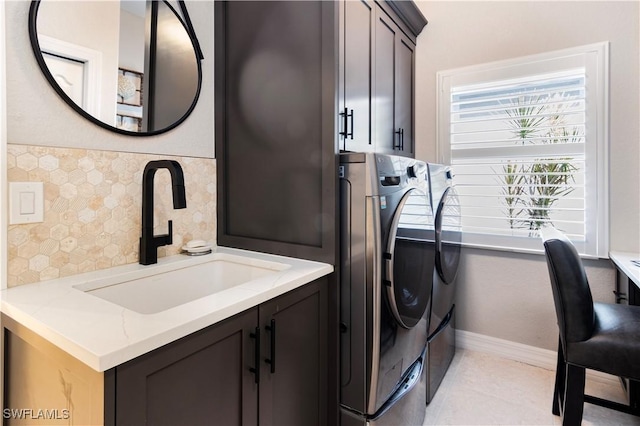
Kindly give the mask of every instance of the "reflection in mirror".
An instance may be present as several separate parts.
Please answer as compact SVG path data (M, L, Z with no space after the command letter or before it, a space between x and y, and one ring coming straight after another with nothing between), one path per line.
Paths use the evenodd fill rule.
M180 1L182 19L168 2L155 0L103 1L83 1L63 2L55 0L32 1L29 26L32 47L42 71L58 94L79 113L100 126L128 135L153 135L170 130L185 120L195 106L199 95L201 83L201 55L184 3Z

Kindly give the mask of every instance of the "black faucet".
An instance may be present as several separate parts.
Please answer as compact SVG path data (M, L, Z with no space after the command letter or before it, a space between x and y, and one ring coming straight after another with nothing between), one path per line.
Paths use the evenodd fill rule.
M157 248L161 246L172 244L172 221L168 220L168 234L155 236L153 235L154 189L154 177L156 170L163 168L168 169L171 175L172 185L173 201L174 209L181 209L186 208L186 199L183 170L177 161L169 160L158 160L149 162L144 169L142 187L142 235L140 239L139 254L139 263L143 265L148 265L157 263Z

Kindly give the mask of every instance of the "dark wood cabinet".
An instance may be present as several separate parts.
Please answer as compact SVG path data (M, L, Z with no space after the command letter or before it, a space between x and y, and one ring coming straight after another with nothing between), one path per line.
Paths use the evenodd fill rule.
M396 100L394 108L394 120L395 118L394 134L396 137L393 148L400 155L415 156L415 143L414 134L415 122L414 118L415 90L415 67L414 62L415 46L409 39L401 33L396 39L396 55L395 59L396 67L396 77L395 81L396 95Z
M298 291L290 293L263 304L259 307L260 326L264 331L262 341L262 354L265 362L262 366L260 383L259 412L260 424L266 426L327 425L327 356L326 339L319 336L327 336L327 279L306 286ZM324 292L319 286L325 286Z
M346 1L340 4L340 29L339 84L341 89L339 95L339 141L340 149L352 151L371 151L373 147L373 54L372 50L373 46L375 6L374 1L362 0Z
M390 154L413 156L414 112L414 58L415 44L406 36L395 22L382 8L378 7L376 11L375 36L375 124L375 151Z
M257 404L258 396L258 386L255 382L254 375L247 366L253 365L253 349L256 340L250 336L257 325L259 309L255 308L240 314L220 324L210 327L115 368L115 425L176 425L180 424L199 425L215 424L226 425L256 425L258 416Z
M105 380L105 395L114 395L115 424L120 425L258 425L268 426L327 425L327 354L327 278L325 277L257 306L220 323L207 328L119 366L108 372L109 380Z
M340 124L339 141L340 149L347 151L374 152L410 156L414 156L414 132L415 38L426 22L411 2L378 2L361 0L343 2L341 9L340 31L341 36L339 110ZM416 28L409 28L404 21L417 16L422 19L417 19ZM404 4L408 9L397 10L397 4Z
M318 1L231 1L215 3L215 100L216 120L215 124L218 192L218 243L222 245L327 262L335 265L337 190L336 128L337 54L337 6L334 2Z
M215 138L217 166L217 237L219 245L320 261L338 266L338 152L342 150L391 152L413 156L413 46L426 21L413 1L340 0L336 1L217 1L215 5ZM267 404L273 412L261 415L260 420L281 424L313 424L317 408L325 424L337 424L338 418L339 299L336 273L329 277L328 307L323 313L328 336L324 354L327 369L319 379L328 382L328 393L318 395L319 406L315 407L291 402L281 406L276 402ZM376 24L378 15L383 17L396 34L385 49L377 45ZM260 387L288 388L290 382L277 370L282 361L276 361L276 373ZM298 390L293 396L306 395L313 387ZM277 341L284 326L276 319ZM291 367L303 371L304 365L290 362ZM315 361L306 355L302 358L311 366ZM298 345L297 352L305 352L308 346ZM301 412L312 413L300 421ZM268 397L260 390L260 402ZM384 133L385 141L380 143L378 136ZM394 150L394 143L402 148Z
M395 92L396 66L395 61L396 39L399 35L397 28L391 19L386 16L378 6L375 16L375 45L374 49L375 61L375 76L374 80L375 100L375 113L374 117L375 137L375 145L374 150L378 152L392 152L396 138L394 121L396 97Z
M392 153L412 156L414 152L414 61L415 39L427 22L412 1L353 0L348 1L220 1L215 4L215 134L218 192L218 241L221 245L327 262L336 265L337 217L337 150Z
M616 303L628 305L640 305L640 290L638 287L623 270L614 263L616 270L616 277L615 284L616 288L614 292ZM626 403L637 409L640 408L640 382L621 377L620 380L626 395Z

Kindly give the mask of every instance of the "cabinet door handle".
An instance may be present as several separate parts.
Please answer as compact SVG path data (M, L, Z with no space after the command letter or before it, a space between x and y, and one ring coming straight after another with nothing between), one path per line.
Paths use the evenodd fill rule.
M270 364L270 371L272 374L275 373L276 359L276 324L275 319L271 319L270 325L265 327L270 333L270 358L264 360L266 363Z
M347 118L348 109L345 107L343 111L339 113L340 118L341 116L342 124L342 130L338 134L346 139L347 135L348 125L348 116Z
M398 145L394 144L394 149L403 150L403 130L402 128L398 128L398 130L394 132L397 136L397 144Z
M354 111L352 108L351 111L348 115L350 117L351 127L351 132L347 133L347 137L348 135L352 141L353 140L354 130Z
M255 339L254 358L254 364L256 366L249 369L254 374L255 378L255 383L259 385L260 377L260 327L256 327L253 333L249 333L251 338Z
M343 129L345 130L339 132L340 136L345 138L349 138L353 140L354 118L354 113L353 109L349 110L349 109L345 107L343 112L340 112L339 114L343 121ZM350 120L351 128L351 132L349 132L349 118Z

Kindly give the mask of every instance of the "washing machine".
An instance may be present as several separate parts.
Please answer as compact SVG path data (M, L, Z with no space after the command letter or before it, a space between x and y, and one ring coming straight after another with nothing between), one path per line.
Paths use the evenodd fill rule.
M427 334L435 264L435 223L428 183L428 169L424 162L404 157L367 153L340 153L341 262L340 266L341 306L341 395L341 426L362 425L420 425L424 420L427 380L425 368Z
M435 269L433 279L433 285L432 304L429 323L426 366L427 374L427 404L432 400L449 367L455 353L455 280L457 275L461 249L461 238L462 234L459 198L453 183L453 176L449 166L429 163L428 165L432 204L435 215Z

